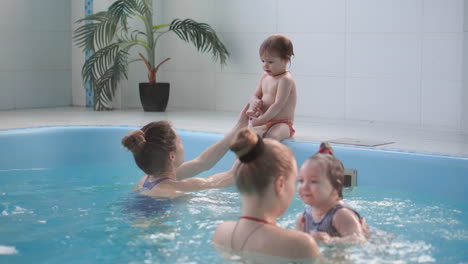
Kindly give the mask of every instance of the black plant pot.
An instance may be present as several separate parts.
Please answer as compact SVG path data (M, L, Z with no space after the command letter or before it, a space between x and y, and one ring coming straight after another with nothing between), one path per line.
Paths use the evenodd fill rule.
M168 83L158 83L154 84L146 83L139 83L140 98L144 111L149 112L164 112L167 106L169 98L170 84Z

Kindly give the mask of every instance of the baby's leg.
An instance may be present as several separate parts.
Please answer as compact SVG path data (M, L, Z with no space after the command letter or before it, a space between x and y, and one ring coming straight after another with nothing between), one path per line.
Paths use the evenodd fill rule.
M290 126L284 123L280 123L273 125L267 132L264 138L270 138L275 139L279 141L281 141L290 137Z

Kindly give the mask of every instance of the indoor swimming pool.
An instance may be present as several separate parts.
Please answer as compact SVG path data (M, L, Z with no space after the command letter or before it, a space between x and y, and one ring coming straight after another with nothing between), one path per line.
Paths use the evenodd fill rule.
M155 206L142 211L131 206L138 202L131 194L131 190L143 174L134 163L132 155L120 145L121 138L137 127L121 126L72 126L68 127L46 127L0 130L0 263L191 263L232 263L221 257L210 242L215 228L223 220L235 220L240 214L240 199L235 187L195 192L161 205L158 200L153 200ZM357 186L344 190L345 201L366 217L372 236L368 244L342 247L321 246L322 254L333 263L468 263L468 195L465 190L468 185L468 158L371 148L334 145L336 156L342 160L346 168L357 169ZM178 130L185 147L185 160L192 159L208 146L221 138L222 134L182 130ZM307 142L285 141L295 154L299 165L317 150L319 142ZM294 228L296 215L303 210L304 205L297 195L289 208L277 223L284 228ZM206 176L230 168L235 156L229 152L215 168L200 176Z

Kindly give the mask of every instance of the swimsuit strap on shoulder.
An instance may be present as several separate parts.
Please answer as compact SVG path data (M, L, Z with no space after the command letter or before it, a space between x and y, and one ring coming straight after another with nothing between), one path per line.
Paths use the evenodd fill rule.
M156 180L152 182L148 182L149 176L147 176L143 185L142 188L150 190L155 186L161 182L165 180L170 179L169 177L164 177Z
M253 234L257 231L262 227L264 226L263 222L262 224L260 224L252 230L248 236L246 238L242 244L239 250L240 251L242 251L245 246L247 242ZM239 221L237 221L232 233L231 238L231 249L235 250L234 249L233 243L234 241L234 235L236 230L238 226Z

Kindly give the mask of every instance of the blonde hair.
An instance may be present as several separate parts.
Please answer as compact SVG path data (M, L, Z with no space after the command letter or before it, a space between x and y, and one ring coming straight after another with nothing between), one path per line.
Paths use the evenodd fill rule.
M251 130L246 127L238 132L230 148L241 161L236 170L235 176L236 186L241 193L254 194L261 194L266 190L268 186L277 176L282 175L288 177L295 164L293 155L289 148L275 140L269 139L262 139ZM242 158L247 155L251 156L248 161L242 162ZM257 153L252 157L252 149Z
M344 167L342 163L339 159L334 156L334 152L331 146L326 142L322 142L319 149L317 153L310 157L307 161L310 162L317 162L320 164L332 186L337 191L340 198L343 198L342 192L344 180Z

